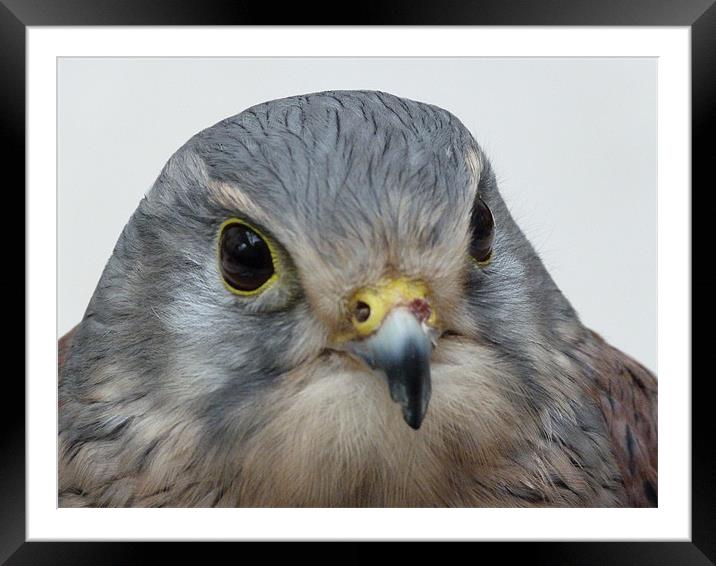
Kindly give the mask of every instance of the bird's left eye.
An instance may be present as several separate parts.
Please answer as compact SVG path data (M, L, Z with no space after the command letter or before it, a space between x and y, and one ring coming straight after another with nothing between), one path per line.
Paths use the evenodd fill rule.
M485 202L481 199L477 198L473 207L471 220L472 236L470 246L470 253L473 258L478 264L485 265L490 262L492 255L492 250L494 238L494 219L491 211Z
M219 244L220 266L223 278L229 290L237 294L246 295L255 294L264 289L275 277L274 259L270 247L264 238L253 228L238 220L225 222L222 227Z

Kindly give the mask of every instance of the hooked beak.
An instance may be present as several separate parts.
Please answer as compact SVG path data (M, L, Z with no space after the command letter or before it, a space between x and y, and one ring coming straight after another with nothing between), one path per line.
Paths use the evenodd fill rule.
M426 414L431 394L430 359L436 332L432 324L435 318L426 299L424 286L398 280L389 282L381 287L357 293L355 302L365 318L366 306L368 311L367 319L354 322L359 336L363 333L362 339L352 340L345 345L348 350L359 357L372 368L386 376L392 400L400 405L405 422L414 429L419 429Z

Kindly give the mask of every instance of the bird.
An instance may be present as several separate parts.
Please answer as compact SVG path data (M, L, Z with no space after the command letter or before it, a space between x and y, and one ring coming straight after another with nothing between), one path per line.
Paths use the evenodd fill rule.
M446 109L380 91L338 90L287 97L258 104L197 133L170 157L122 231L80 323L58 342L58 502L67 507L657 507L657 380L654 374L584 325L513 218L500 193L492 163L466 126Z

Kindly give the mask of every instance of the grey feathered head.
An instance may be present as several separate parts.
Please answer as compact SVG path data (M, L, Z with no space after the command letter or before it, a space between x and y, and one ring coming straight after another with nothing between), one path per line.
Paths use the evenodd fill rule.
M182 466L213 464L206 475L227 474L254 495L287 488L276 477L307 477L309 468L322 477L323 490L338 482L326 469L339 467L337 474L356 474L348 462L372 457L399 458L405 450L434 459L458 437L470 443L472 460L483 461L499 446L510 444L541 419L550 388L544 375L559 372L559 362L543 348L573 338L580 324L508 212L499 193L489 161L461 121L443 109L378 92L346 91L298 96L260 104L198 133L171 158L124 230L90 304L64 373L79 376L68 388L88 388L100 403L112 403L117 418L72 428L70 445L84 434L126 434L127 456L135 466L147 466L147 443L162 446L163 433L174 428L172 447L185 455ZM80 418L69 409L63 419ZM569 412L567 400L557 410Z

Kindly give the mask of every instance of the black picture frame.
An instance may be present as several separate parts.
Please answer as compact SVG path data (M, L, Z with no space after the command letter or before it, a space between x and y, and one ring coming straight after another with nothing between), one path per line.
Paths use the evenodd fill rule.
M709 138L715 130L712 106L716 100L716 7L713 0L551 0L429 1L420 0L355 4L341 14L334 3L318 2L280 5L216 0L190 1L162 0L154 2L101 0L0 0L0 105L3 170L14 173L13 182L4 188L3 197L18 196L18 205L24 212L25 158L25 79L26 31L27 26L124 25L318 25L557 25L580 26L687 26L691 27L692 81L692 186L700 186L704 193L713 184ZM711 375L707 372L692 380L692 537L690 542L564 542L482 543L480 547L460 550L476 560L486 560L485 552L503 562L524 561L530 564L557 564L704 565L716 562L716 470L713 463L714 427L708 407ZM214 561L217 545L116 542L107 543L25 542L25 437L24 384L13 371L5 371L0 452L0 564L131 564L148 562L158 550L164 562L178 557L206 564ZM332 562L364 562L374 550L385 556L385 545L349 543L338 545L323 545L321 553L305 545L282 545L278 552L283 559L299 560L304 552L314 562L320 554L329 555ZM14 248L18 257L6 256L16 274L24 260L17 242L19 230L3 226L6 248ZM429 556L422 544L399 550L402 560ZM12 334L26 336L6 323ZM708 309L698 309L702 318L708 316ZM271 550L261 560L276 558ZM450 558L441 548L442 561ZM701 241L694 232L694 246Z

